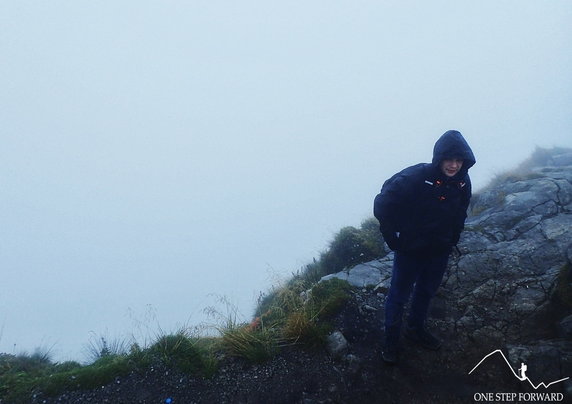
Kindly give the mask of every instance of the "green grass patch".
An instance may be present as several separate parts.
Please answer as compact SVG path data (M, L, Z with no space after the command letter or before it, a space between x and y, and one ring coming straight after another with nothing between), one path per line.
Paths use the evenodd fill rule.
M76 362L53 363L47 355L38 354L28 355L14 355L0 354L0 400L12 403L29 403L33 395L38 393L47 396L56 396L65 392L77 390L89 390L109 384L119 377L123 377L133 372L144 372L158 362L169 368L175 368L187 374L209 377L215 372L218 364L214 356L212 339L193 338L181 331L171 335L162 335L150 347L143 349L136 344L132 345L129 351L119 354L112 354L111 350L101 349L99 358L89 365L82 365Z
M90 365L63 372L55 372L51 374L37 379L36 383L36 389L49 396L56 395L65 391L82 390L87 390L103 386L113 381L118 377L126 376L131 371L135 369L128 356L108 356L102 358Z
M2 362L2 370L0 376L0 397L8 402L21 403L28 403L33 394L39 392L49 396L66 391L81 389L89 389L104 385L112 381L117 377L127 374L132 368L127 357L115 357L109 356L101 359L88 366L82 366L75 362L66 362L62 364L54 364L50 362L46 362L31 369L26 366L22 366L22 356L3 355Z
M216 371L216 365L208 345L201 345L198 338L193 338L183 331L174 334L161 336L146 352L141 353L142 356L148 355L152 358L156 358L169 367L174 367L185 373L194 375L211 376Z

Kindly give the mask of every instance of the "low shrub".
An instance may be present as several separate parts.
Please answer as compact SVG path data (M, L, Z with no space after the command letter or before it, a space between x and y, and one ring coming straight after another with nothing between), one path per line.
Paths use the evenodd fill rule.
M322 254L319 261L322 276L340 271L346 268L381 257L385 254L383 242L379 229L379 224L375 218L370 218L362 223L360 229L350 226L342 228L334 237L327 251Z

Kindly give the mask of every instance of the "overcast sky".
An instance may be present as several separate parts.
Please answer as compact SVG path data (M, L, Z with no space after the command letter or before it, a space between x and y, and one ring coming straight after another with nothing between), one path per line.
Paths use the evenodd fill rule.
M517 165L537 147L572 146L572 1L531 1L215 1L58 1L2 0L0 10L0 352L16 353L49 346L57 359L82 359L83 348L93 336L128 337L146 327L168 331L205 320L202 309L217 302L214 295L227 297L246 319L252 314L257 295L319 255L340 227L359 224L371 215L373 199L385 179L406 166L431 160L434 141L448 129L459 129L472 147L478 162L470 171L476 188L483 187L492 176Z

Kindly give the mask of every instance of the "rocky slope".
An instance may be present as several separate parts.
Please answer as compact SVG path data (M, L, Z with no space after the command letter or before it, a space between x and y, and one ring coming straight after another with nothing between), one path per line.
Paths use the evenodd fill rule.
M36 403L105 403L349 403L467 403L493 395L492 401L572 402L572 354L572 150L557 149L549 151L539 150L527 164L512 174L505 176L474 197L469 218L459 246L461 254L452 256L449 270L432 307L430 325L445 341L439 352L430 352L406 342L399 366L387 366L380 360L380 344L382 336L383 306L391 271L391 254L330 276L346 279L356 287L349 302L335 320L336 329L328 349L313 351L292 347L283 350L274 360L262 365L252 365L236 359L226 359L212 379L193 378L165 368L157 368L142 374L133 374L95 391L70 393L58 398L36 397ZM514 393L516 396L493 396L498 393ZM528 367L525 373L519 370L523 363Z
M500 349L518 374L517 368L524 362L528 368L528 375L535 386L542 382L549 383L572 375L572 150L538 150L531 160L514 172L497 179L496 183L474 197L466 227L459 245L461 254L452 256L449 269L432 309L435 326L444 336L450 336L449 346L466 355L460 361L467 367L459 367L456 376L466 378L464 374L489 353ZM389 284L391 272L391 254L383 259L360 265L348 271L328 276L341 278L360 286L375 284L378 290L385 292ZM473 372L470 383L484 377L481 391L499 391L496 378L507 374L507 365L499 354L490 360L498 360L498 372L484 364ZM572 381L566 380L553 387L572 398Z

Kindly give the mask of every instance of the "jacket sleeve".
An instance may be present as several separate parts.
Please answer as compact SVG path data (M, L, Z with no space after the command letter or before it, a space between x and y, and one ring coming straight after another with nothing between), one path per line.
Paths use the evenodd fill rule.
M380 230L385 241L392 250L399 250L399 241L398 232L400 231L401 213L404 204L406 200L407 193L406 180L404 176L398 173L386 181L383 186L380 193L375 197L374 204L374 215L378 220L380 224Z
M461 233L464 228L464 224L467 217L467 212L472 194L472 188L470 179L467 175L464 188L462 193L461 202L454 226L453 242L453 246L457 245L460 238Z

